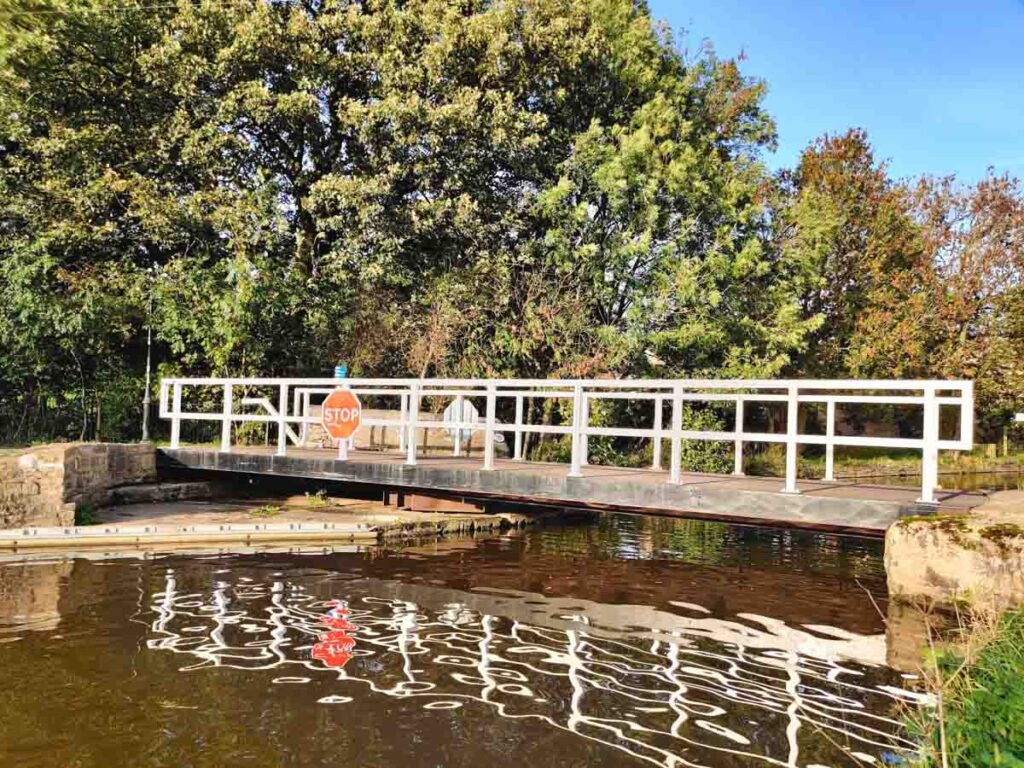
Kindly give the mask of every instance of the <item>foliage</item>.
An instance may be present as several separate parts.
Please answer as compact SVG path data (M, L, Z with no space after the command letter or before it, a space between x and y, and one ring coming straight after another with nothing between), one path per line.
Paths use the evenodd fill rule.
M79 526L89 526L98 524L98 519L96 518L92 508L87 505L81 505L76 507L74 515L74 525Z
M282 511L278 505L267 504L248 510L248 514L253 517L262 518L270 518L278 516Z
M688 61L643 6L628 0L519 0L512 2L434 0L294 3L234 0L157 6L128 3L115 14L83 0L43 15L15 3L27 24L6 40L0 75L0 329L12 342L0 355L7 440L35 435L98 436L103 412L111 434L128 434L136 415L144 327L153 325L160 372L298 374L317 372L342 358L363 374L643 375L655 365L666 375L721 370L741 375L777 373L802 345L806 328L785 266L762 242L767 210L759 195L767 180L756 156L774 140L773 126L759 105L763 87L707 51Z
M310 0L210 0L152 5L133 0L112 8L95 0L0 0L0 338L0 441L136 437L150 327L156 374L317 375L344 359L354 375L727 377L907 375L977 377L981 411L994 426L1019 404L1024 311L1020 276L1024 197L1016 180L994 176L969 189L948 180L894 181L861 130L823 138L808 148L796 169L771 178L759 159L775 142L774 124L761 106L765 86L707 48L687 55L636 0ZM542 416L550 423L564 423L566 414L553 405Z
M1003 615L990 633L983 628L975 631L985 635L984 642L969 643L962 649L940 653L934 660L934 676L939 707L937 719L923 718L917 725L927 739L920 766L947 766L951 768L983 766L1014 768L1024 765L1024 690L1019 683L1024 671L1024 611L1009 611Z

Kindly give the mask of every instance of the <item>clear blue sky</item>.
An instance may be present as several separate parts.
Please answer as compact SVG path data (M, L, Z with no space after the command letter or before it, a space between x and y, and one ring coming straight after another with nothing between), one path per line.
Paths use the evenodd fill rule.
M744 72L768 81L767 109L778 122L779 152L766 158L771 167L790 166L809 142L826 132L841 132L852 126L866 128L879 158L888 160L894 176L955 173L966 182L983 177L988 165L1024 178L1024 0L838 0L817 2L790 0L648 0L653 14L671 24L681 45L694 50L706 38L722 58L745 53Z

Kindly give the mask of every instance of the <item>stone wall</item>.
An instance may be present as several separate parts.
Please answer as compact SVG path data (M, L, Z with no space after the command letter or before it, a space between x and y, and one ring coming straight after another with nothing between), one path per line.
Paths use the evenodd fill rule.
M113 489L127 485L156 482L156 452L152 446L125 444L82 444L70 443L49 445L26 449L15 454L0 457L0 528L31 526L68 526L73 524L76 508L102 506L111 502Z
M963 601L979 606L1024 606L1024 491L1007 491L994 494L988 501L968 514L903 518L886 532L885 563L890 596L897 601L946 605Z

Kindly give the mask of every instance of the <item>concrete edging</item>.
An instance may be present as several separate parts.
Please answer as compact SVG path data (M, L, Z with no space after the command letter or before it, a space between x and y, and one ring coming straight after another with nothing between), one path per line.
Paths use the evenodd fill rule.
M380 531L375 527L361 524L309 523L290 523L286 524L238 524L175 526L112 526L42 527L0 531L0 550L50 549L89 546L145 546L158 544L253 543L378 541Z

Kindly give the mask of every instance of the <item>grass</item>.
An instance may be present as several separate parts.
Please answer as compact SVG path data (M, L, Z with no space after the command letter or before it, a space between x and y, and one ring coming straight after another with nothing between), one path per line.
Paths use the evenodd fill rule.
M270 518L278 516L282 511L280 507L271 504L267 504L252 509L248 511L248 514L253 517L264 518Z
M95 516L92 509L87 505L83 505L76 508L74 516L74 524L77 526L85 526L96 525L99 521Z
M921 451L868 448L843 448L836 450L834 471L837 477L882 475L919 474L921 470ZM1015 452L1005 456L993 457L985 455L979 451L966 453L946 451L940 453L940 471L971 472L1020 469L1024 464L1024 452ZM785 470L785 448L771 445L767 450L751 455L747 460L747 472L752 475L781 476ZM801 455L798 464L798 476L802 478L818 478L824 475L825 455L811 456Z
M312 508L322 508L332 506L326 489L321 488L311 495L308 491L305 494L308 506Z
M1001 615L991 612L974 616L957 644L948 650L937 652L931 637L929 658L925 666L925 683L936 699L935 709L921 709L910 715L910 728L922 740L922 753L915 764L919 768L978 768L982 766L997 768L1024 768L1024 610L1012 610Z

